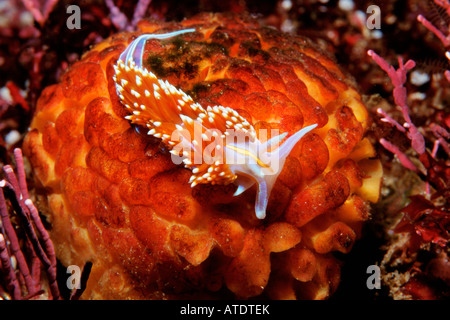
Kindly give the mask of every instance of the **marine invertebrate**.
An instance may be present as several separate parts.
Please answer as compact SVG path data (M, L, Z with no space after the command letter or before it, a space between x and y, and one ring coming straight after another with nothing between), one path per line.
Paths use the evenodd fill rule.
M306 38L284 34L274 29L262 27L255 21L244 16L221 14L202 14L178 23L139 22L139 32L118 34L97 45L65 73L60 83L49 87L43 92L24 145L47 204L57 256L64 265L92 263L92 269L83 298L136 298L165 299L185 297L267 297L275 299L325 299L333 293L340 280L339 262L332 252L348 253L361 232L362 223L369 217L368 202L378 200L382 170L373 148L364 135L369 125L368 114L352 83L329 57ZM241 124L263 144L276 136L259 136L259 129L276 130L291 138L306 128L318 125L297 143L287 157L268 199L265 220L255 217L256 184L235 198L237 188L234 184L189 183L192 171L173 163L166 132L157 132L157 128L167 128L153 114L140 123L125 105L134 102L141 110L139 97L121 84L120 73L128 66L133 83L137 81L133 63L115 66L130 44L142 34L166 34L187 29L196 30L165 39L151 39L139 43L140 64L155 76L151 83L160 86L163 81L168 92L187 99L191 107L213 113L228 111L238 120L227 125ZM166 102L150 112L174 113L168 94L160 97ZM180 115L166 116L173 128L191 121L174 122ZM228 124L217 116L213 129ZM199 118L191 114L185 114L193 120ZM193 112L187 105L183 112ZM114 76L123 90L116 86Z
M256 136L256 129L233 109L221 106L209 106L205 109L184 92L177 89L166 81L162 81L142 66L142 59L145 42L150 39L167 39L188 32L194 32L196 29L186 29L167 34L142 35L132 42L119 58L115 70L114 79L120 100L132 114L124 117L133 123L145 126L149 129L148 134L161 139L171 148L171 152L180 158L187 168L193 169L193 174L190 179L191 187L195 187L199 183L224 184L235 182L238 188L233 196L237 196L257 183L257 190L255 209L258 219L265 218L268 200L273 187L289 154L302 137L318 125L314 124L302 129L287 139L282 146L277 146L288 134L277 135L262 144ZM210 153L205 155L205 142L210 140L215 137ZM215 151L214 157L211 152Z

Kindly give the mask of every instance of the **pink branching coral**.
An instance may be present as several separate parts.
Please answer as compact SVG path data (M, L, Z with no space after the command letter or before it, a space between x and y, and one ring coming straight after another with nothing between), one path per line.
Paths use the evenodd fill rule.
M438 37L441 42L447 50L450 46L450 27L447 25L447 30L443 31L431 22L422 15L418 15L417 20L425 27ZM443 9L444 9L446 15L450 18L450 2L447 0L434 0L435 4ZM446 70L444 74L448 81L450 82L450 70ZM450 61L450 53L449 51L446 52L446 56Z
M445 47L449 47L450 45L450 30L447 30L447 34L445 34L441 30L428 20L422 15L418 15L417 20L421 23L428 29L436 35L440 40ZM434 0L434 3L439 6L443 8L448 15L450 15L450 2L447 0Z
M21 149L15 149L14 153L17 169L17 176L10 165L4 166L5 179L0 182L0 212L1 216L0 233L0 274L3 273L5 283L0 283L0 296L15 299L28 299L37 297L41 295L47 295L55 299L60 299L60 294L56 280L56 260L54 248L48 233L40 219L39 214L28 194L22 153ZM21 231L26 235L18 235ZM25 240L23 245L19 239ZM17 267L12 262L17 261ZM48 283L48 288L43 286ZM41 275L42 270L45 274ZM47 281L43 281L46 277Z
M426 149L425 138L411 120L409 108L407 104L407 91L404 85L406 81L406 76L408 71L415 67L415 62L409 59L405 64L402 58L398 58L399 64L398 70L388 64L389 63L370 49L367 54L386 72L394 86L393 95L395 103L399 106L405 122L403 126L379 107L376 111L382 116L381 121L392 124L397 130L405 134L411 141L411 147L420 155L426 154ZM437 148L441 145L448 155L449 153L449 145L447 141L450 137L450 133L444 128L438 124L432 123L430 128L436 138L433 149L431 154L434 158L437 152ZM419 171L415 164L395 145L381 137L380 143L387 150L396 155L402 165L406 168L415 172Z
M22 2L29 12L30 11L34 18L41 26L45 23L54 7L57 4L58 0L46 0L42 1L36 0L23 0Z
M387 269L400 262L406 271L403 275L406 280L397 291L390 288L395 298L434 299L447 296L450 283L445 271L449 265L441 261L448 261L448 246L450 239L450 210L448 204L450 192L450 168L448 158L450 151L448 140L450 137L448 116L443 113L441 117L436 118L418 126L414 124L412 118L418 118L411 111L407 103L407 91L405 86L408 71L415 67L415 62L409 59L405 64L400 57L397 70L384 59L370 49L367 54L386 72L394 87L393 96L395 104L399 107L405 123L402 125L385 111L380 108L376 111L381 117L381 121L391 124L396 130L404 134L411 142L411 147L417 155L415 159L410 158L414 152L403 152L399 146L383 138L379 139L380 144L388 151L396 156L403 167L413 172L424 182L423 195L414 193L409 198L409 204L399 211L403 216L393 229L393 236L402 234L399 238L393 237L393 241L382 263L383 268ZM450 44L450 34L443 32L423 16L419 15L417 20L436 35L447 50ZM450 3L446 1L433 1L445 10L445 14L450 15ZM436 291L435 282L440 282L446 289ZM423 260L418 253L426 252L430 258ZM394 252L403 258L399 260L392 259ZM446 70L445 75L450 82L450 71ZM389 273L385 281L389 284ZM444 151L438 154L439 147ZM448 50L445 56L450 57ZM431 150L426 148L427 143ZM398 283L392 286L398 287Z
M131 31L135 29L137 24L144 16L147 10L151 0L139 0L135 8L132 20L130 21L124 13L115 5L113 0L105 0L105 5L109 8L111 20L114 26L120 31Z
M425 153L425 141L423 136L412 122L409 113L409 108L407 104L407 91L403 84L406 82L406 75L409 70L415 67L415 63L413 60L409 60L404 64L402 58L398 58L399 64L399 68L397 69L390 65L382 58L373 51L369 49L368 54L389 76L394 86L393 94L395 102L401 109L402 114L406 123L402 126L392 118L388 116L380 109L376 110L384 117L382 121L392 123L399 131L407 133L408 138L411 140L411 144L414 150L419 154ZM382 144L389 149L390 145L385 143L384 138ZM399 158L404 156L397 153ZM398 151L391 148L391 152ZM407 128L407 130L403 128Z

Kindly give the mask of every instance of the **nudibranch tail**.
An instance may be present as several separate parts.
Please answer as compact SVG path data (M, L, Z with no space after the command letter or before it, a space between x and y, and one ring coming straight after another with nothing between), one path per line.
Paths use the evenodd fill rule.
M122 54L114 67L115 71L114 79L118 95L122 103L130 113L126 118L133 123L146 127L149 135L159 138L167 145L173 156L172 161L183 164L193 172L189 182L192 188L200 183L223 184L235 183L237 187L235 197L257 183L257 194L255 204L255 214L260 219L264 219L271 191L288 155L299 140L318 125L312 125L304 128L288 138L279 146L280 142L286 138L287 132L273 138L262 144L258 139L254 127L236 111L230 108L221 106L209 106L205 109L188 95L168 82L158 78L143 66L143 57L145 42L150 39L164 39L195 31L195 29L186 29L164 34L150 34L140 36L132 42Z

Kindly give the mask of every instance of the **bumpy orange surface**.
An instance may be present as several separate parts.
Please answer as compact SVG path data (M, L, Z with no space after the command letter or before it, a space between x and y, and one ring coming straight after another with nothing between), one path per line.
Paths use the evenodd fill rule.
M373 148L364 136L368 128L368 115L359 95L333 60L305 38L288 35L238 16L204 14L178 23L155 23L142 20L137 33L122 33L107 39L88 52L63 75L60 83L43 90L24 147L44 196L40 207L48 215L58 258L65 265L83 266L87 261L94 263L83 299L113 298L117 299L224 298L321 299L329 297L337 288L340 278L340 264L332 252L348 253L361 232L361 226L369 215L369 202L377 202L382 171ZM124 118L128 114L118 99L113 79L113 66L120 54L137 35L144 33L163 33L190 27L198 31L170 39L147 41L144 58L145 67L190 95L203 106L220 104L235 109L256 128L276 128L283 132L294 133L304 126L317 123L318 127L304 137L288 158L271 195L265 220L258 220L254 214L255 189L233 198L235 186L202 184L191 188L188 182L191 172L183 167L174 165L167 150L160 140L147 135Z

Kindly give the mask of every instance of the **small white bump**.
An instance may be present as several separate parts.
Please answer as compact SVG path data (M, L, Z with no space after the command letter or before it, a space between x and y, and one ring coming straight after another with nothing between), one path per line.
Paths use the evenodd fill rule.
M160 87L162 90L166 89L166 85L165 85L164 81L163 81L160 79L158 79L158 84L159 82Z
M142 84L142 79L137 75L136 74L136 78L135 81L136 79L136 84L139 86L143 85Z
M174 95L177 93L176 88L172 85L170 85L167 81L168 87L168 88L171 94Z
M183 116L182 120L187 122L189 124L193 124L194 120L193 122L193 119L187 116ZM180 117L182 116L181 114Z
M136 98L140 98L141 95L136 91L132 89L131 89L130 93L136 97Z

